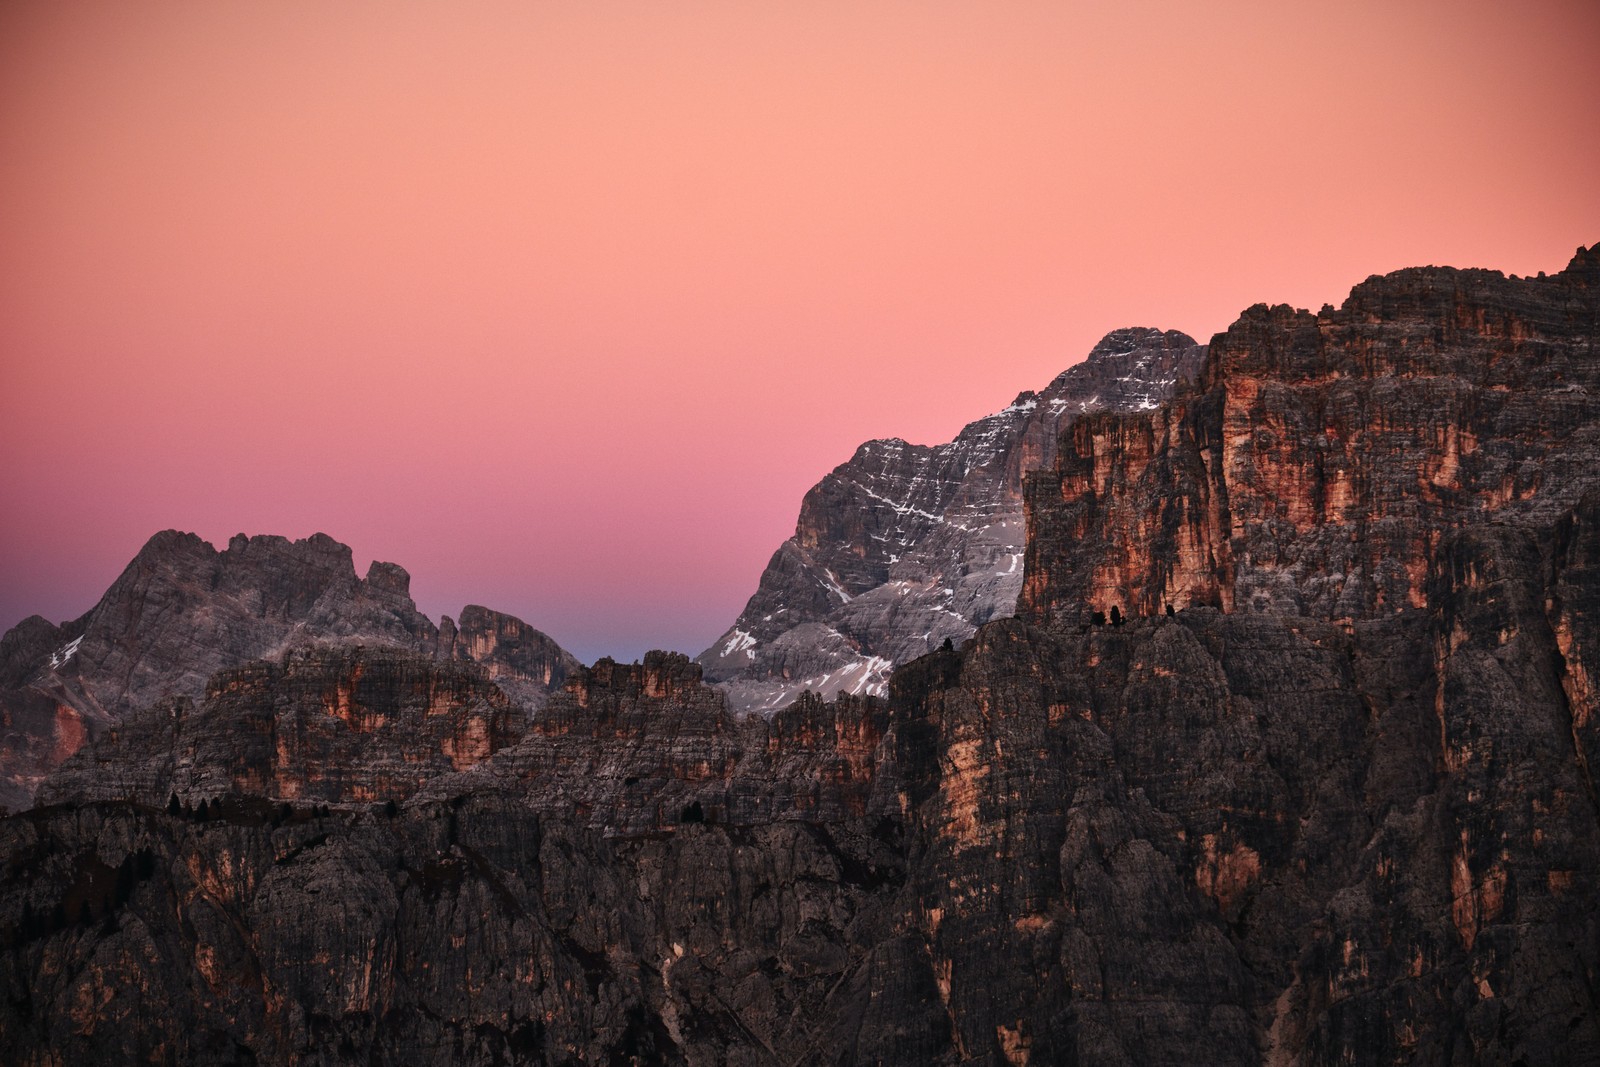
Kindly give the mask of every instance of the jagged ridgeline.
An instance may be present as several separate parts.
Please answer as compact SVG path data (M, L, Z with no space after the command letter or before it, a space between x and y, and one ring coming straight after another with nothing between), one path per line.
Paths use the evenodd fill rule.
M737 711L771 712L804 692L884 695L892 668L941 647L944 641L964 642L983 622L1012 615L1022 587L1025 538L1022 490L1025 471L1053 465L1060 431L1087 412L1151 412L1199 372L1207 349L1180 332L1133 328L1114 331L1039 393L1023 392L1006 409L970 424L950 443L923 447L896 439L868 441L805 495L795 534L775 552L749 602L733 626L697 658Z
M290 641L291 623L243 662L194 665L140 624L113 642L92 615L59 630L32 620L5 637L6 684L38 701L145 689L91 722L97 737L42 780L38 807L0 822L0 1059L6 1062L702 1064L1587 1063L1600 1045L1600 822L1595 783L1600 707L1600 252L1582 250L1563 273L1534 279L1426 267L1367 280L1337 311L1255 307L1209 345L1191 383L1122 410L1080 411L1034 453L1010 434L1050 402L1027 394L1002 415L1010 490L1026 512L1026 539L962 542L981 566L928 579L930 589L982 585L1020 551L1014 618L993 618L893 670L886 695L802 696L768 715L739 715L687 657L654 652L638 665L537 660L536 632L504 620L471 628L517 650L514 668L479 650L488 641L412 619L402 577L385 568L359 581L331 542L264 542L263 551L336 557L336 582L232 593L241 619L322 620L317 641ZM969 450L921 497L881 481L920 454L934 472L947 453L871 445L822 484L772 570L841 590L806 602L810 623L859 641L842 611L911 576L897 567L951 529ZM205 617L209 602L147 558L122 579L121 619ZM356 605L412 636L379 642L328 622ZM802 628L750 630L756 600L738 677ZM831 501L870 490L887 503L850 530ZM1192 350L1186 339L1144 333L1119 352ZM848 549L864 535L904 540L869 559ZM216 589L262 538L194 558L232 557ZM114 648L122 690L93 681Z
M308 644L357 643L414 650L444 661L472 661L522 703L535 708L579 663L547 636L515 618L477 606L464 608L459 625L447 615L436 625L418 611L409 595L409 573L393 563L373 562L364 580L356 574L351 549L322 534L295 542L276 536L236 537L221 551L192 534L166 531L152 537L94 607L81 618L56 626L38 616L29 618L0 638L0 804L14 810L28 806L42 778L89 739L157 700L173 697L201 698L213 674Z

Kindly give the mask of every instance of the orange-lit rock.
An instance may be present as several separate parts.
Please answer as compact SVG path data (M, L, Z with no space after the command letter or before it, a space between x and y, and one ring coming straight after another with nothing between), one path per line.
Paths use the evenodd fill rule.
M1154 614L1191 604L1342 619L1370 618L1425 605L1423 584L1437 532L1482 521L1493 511L1503 521L1548 525L1594 484L1600 448L1600 368L1591 349L1600 253L1582 249L1565 272L1548 278L1511 280L1495 272L1420 268L1369 279L1340 308L1315 314L1259 304L1210 344L1203 380L1168 407L1143 414L1085 416L1064 436L1054 469L1030 475L1026 492L1030 530L1028 566L1019 612L1032 619L1077 619L1093 610Z

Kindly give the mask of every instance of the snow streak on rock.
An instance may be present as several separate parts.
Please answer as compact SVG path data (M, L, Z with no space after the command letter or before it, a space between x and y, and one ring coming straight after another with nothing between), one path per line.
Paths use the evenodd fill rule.
M770 713L806 691L882 694L893 666L970 636L983 621L1012 614L1022 586L1024 529L1021 489L1023 472L1053 464L1058 433L1087 411L1150 411L1171 396L1180 379L1195 377L1206 350L1180 332L1135 328L1115 331L1039 393L1024 392L1003 410L967 425L953 441L928 447L893 438L868 441L805 496L795 535L777 550L740 618L698 659L710 679L727 691L733 711Z

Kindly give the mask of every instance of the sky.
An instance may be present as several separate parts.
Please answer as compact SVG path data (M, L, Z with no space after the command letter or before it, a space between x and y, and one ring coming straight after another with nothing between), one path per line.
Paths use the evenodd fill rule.
M234 533L326 534L411 571L413 597L434 617L476 602L525 618L586 660L662 647L697 653L733 622L812 484L871 437L938 442L1079 361L1103 333L1128 324L1180 329L1205 340L1252 303L1337 304L1365 276L1423 263L1553 273L1600 233L1600 7L1590 2L927 2L231 2L9 0L0 14L0 629L36 612L59 622L87 611L151 533L191 529L220 546Z

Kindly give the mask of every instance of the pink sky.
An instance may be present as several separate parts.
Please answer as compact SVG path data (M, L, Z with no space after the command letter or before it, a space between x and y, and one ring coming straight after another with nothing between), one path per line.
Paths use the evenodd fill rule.
M1205 340L1252 302L1336 303L1365 275L1423 263L1553 272L1600 233L1600 16L1594 3L579 3L14 2L0 10L0 628L36 612L60 621L87 610L151 532L176 526L221 544L233 533L327 534L410 569L417 601L434 616L476 601L522 616L586 659L666 647L697 653L733 620L812 483L871 436L938 441L1079 360L1102 333L1124 324L1179 328Z

